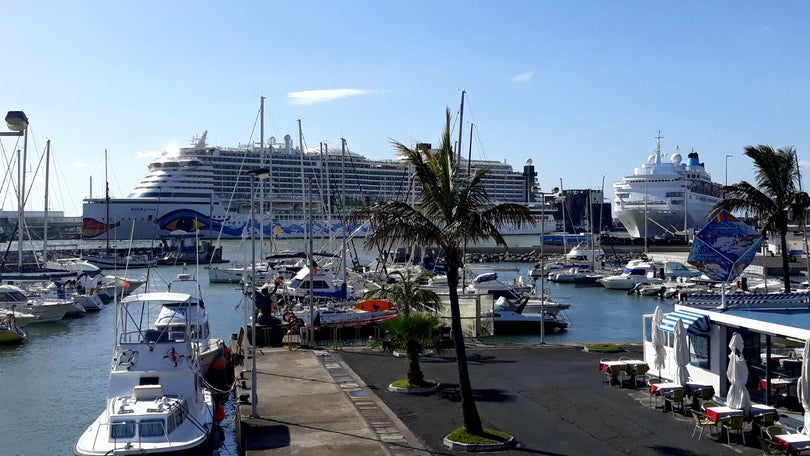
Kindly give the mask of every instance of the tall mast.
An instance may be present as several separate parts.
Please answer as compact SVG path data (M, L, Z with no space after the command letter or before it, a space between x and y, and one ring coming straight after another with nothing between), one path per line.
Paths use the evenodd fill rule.
M260 260L264 259L263 249L264 243L264 186L265 188L264 179L259 179L260 193L259 225L260 231ZM260 169L265 167L264 136L264 103L265 97L261 95L260 100Z
M50 145L51 143L49 139L46 142L45 183L44 210L43 242L43 261L47 261L48 224L49 202L49 165Z
M302 199L302 211L306 204L305 198L307 194L307 189L305 177L304 164L304 150L303 141L302 124L301 119L298 119L299 144L300 160L301 171ZM311 229L310 229L308 234L310 237L312 236ZM311 223L306 226L311 227Z
M468 149L468 156L467 175L471 175L471 162L472 144L473 136L474 124L471 124L470 135Z
M459 126L459 130L457 150L457 161L460 165L461 155L462 140L463 122L464 105L464 101L466 90L462 90L462 94L460 108Z
M106 213L106 222L107 226L106 235L106 249L107 253L110 253L110 237L109 239L111 225L110 216L110 197L109 184L107 172L107 149L105 148L104 156L105 158L105 191Z

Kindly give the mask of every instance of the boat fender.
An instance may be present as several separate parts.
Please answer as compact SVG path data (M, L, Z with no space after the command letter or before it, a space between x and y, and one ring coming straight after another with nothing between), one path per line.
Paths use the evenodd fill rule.
M126 367L131 367L135 365L137 360L138 351L132 350L124 350L119 357L119 365Z

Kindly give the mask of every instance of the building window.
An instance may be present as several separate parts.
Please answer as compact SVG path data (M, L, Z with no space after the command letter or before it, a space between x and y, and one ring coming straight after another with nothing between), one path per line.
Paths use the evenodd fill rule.
M690 364L703 369L710 369L710 349L709 338L703 336L689 335L690 345Z

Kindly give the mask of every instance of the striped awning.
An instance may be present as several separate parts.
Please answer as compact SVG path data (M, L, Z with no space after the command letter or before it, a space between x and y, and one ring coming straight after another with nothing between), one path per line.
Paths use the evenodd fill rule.
M675 325L678 319L682 320L683 326L687 333L691 335L704 335L710 333L711 327L710 318L705 315L688 310L676 310L665 315L659 326L660 329L671 332L674 332Z

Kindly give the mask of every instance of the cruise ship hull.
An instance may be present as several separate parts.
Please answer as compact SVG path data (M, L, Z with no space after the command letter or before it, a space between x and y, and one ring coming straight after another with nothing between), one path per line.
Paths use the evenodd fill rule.
M650 238L671 237L677 234L682 235L685 227L697 231L707 223L707 215L714 203L714 198L711 203L695 204L687 210L688 214L685 219L683 209L661 208L628 208L616 210L615 216L622 224L630 236L634 238ZM645 227L645 218L647 222Z
M287 238L303 238L310 232L310 224L303 220L293 219L285 220L275 217L271 220L267 215L260 224L259 216L251 225L249 214L227 212L210 203L190 200L178 201L152 201L148 199L135 198L131 199L114 199L109 206L109 224L107 213L108 209L105 200L85 200L83 212L83 239L113 239L118 240L141 239L157 239L177 230L198 233L201 238L218 239L238 239L260 235L264 230L264 237ZM312 234L316 237L327 237L341 235L343 226L339 221L326 222L322 219L311 223ZM368 230L366 226L353 224L346 226L347 234L364 237Z

